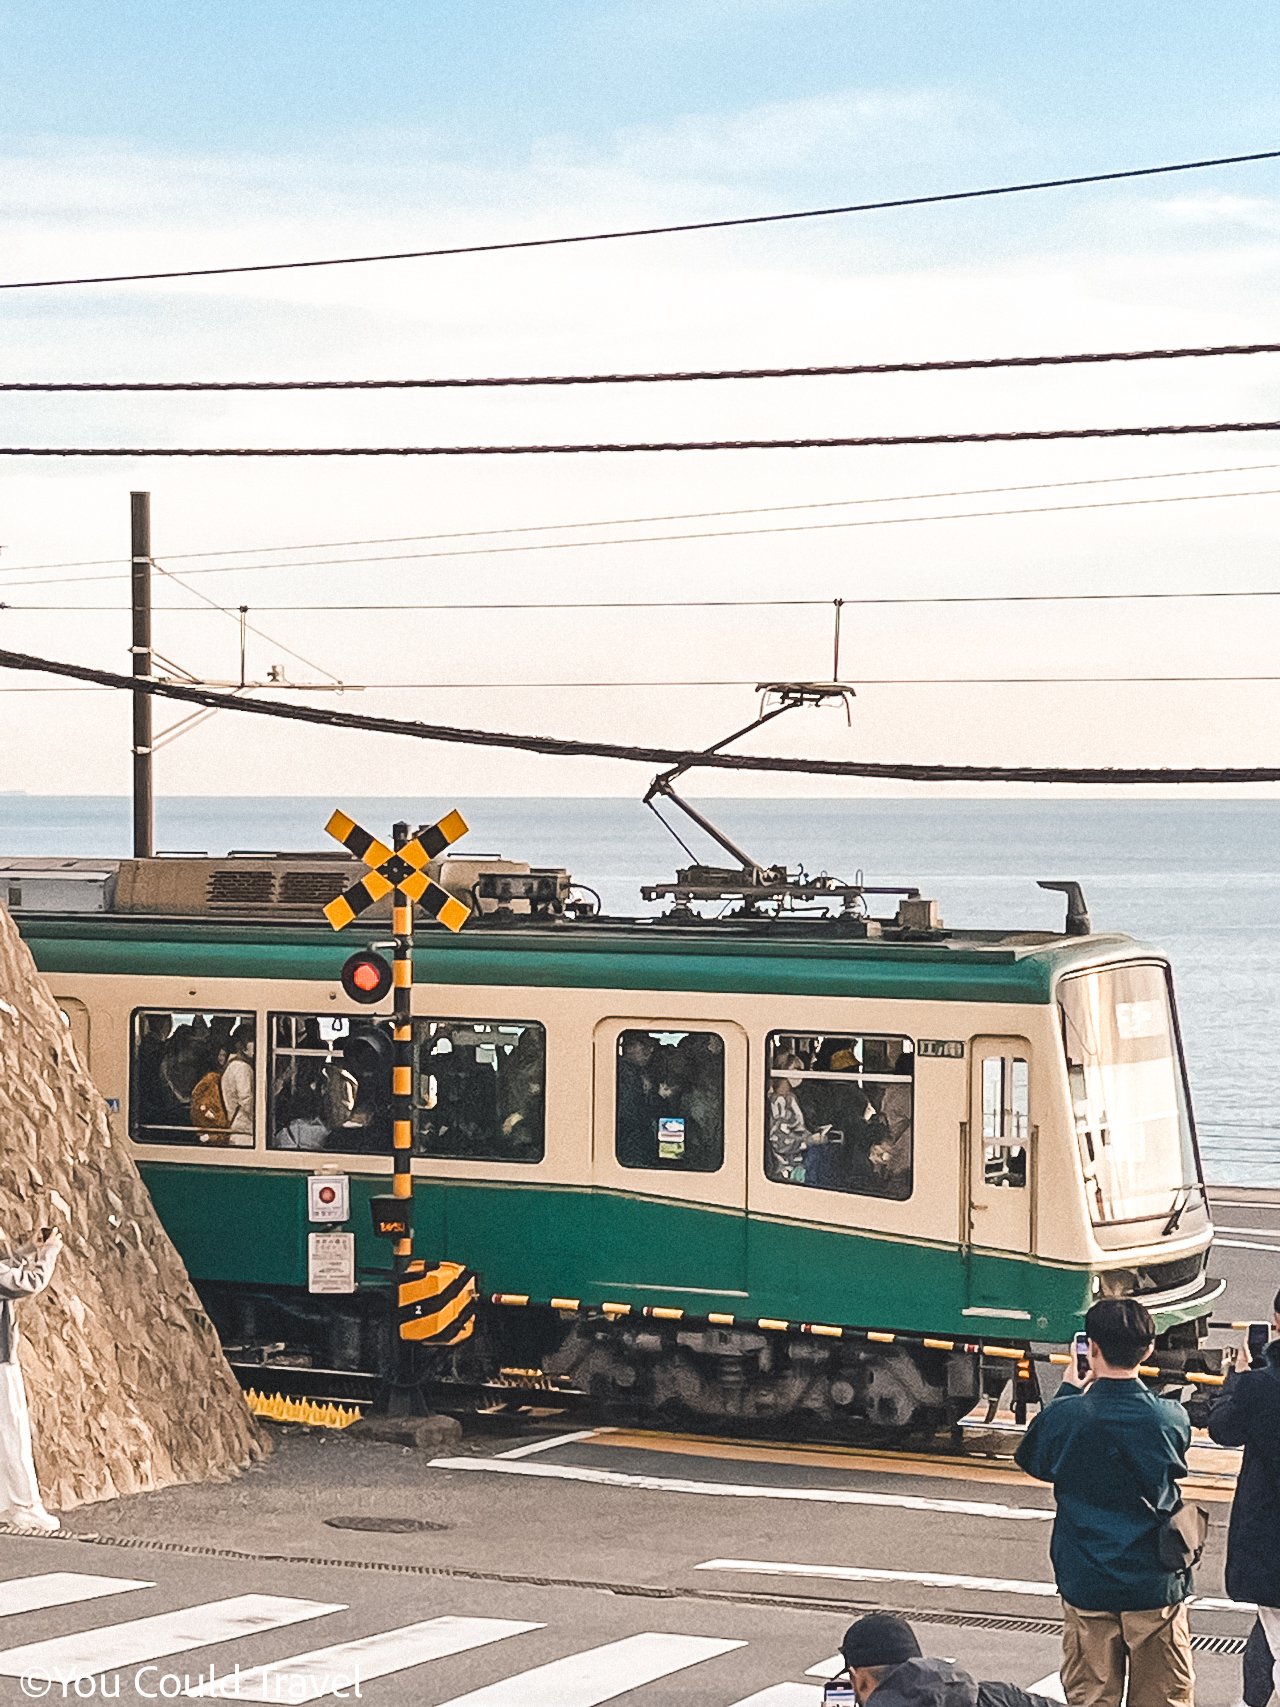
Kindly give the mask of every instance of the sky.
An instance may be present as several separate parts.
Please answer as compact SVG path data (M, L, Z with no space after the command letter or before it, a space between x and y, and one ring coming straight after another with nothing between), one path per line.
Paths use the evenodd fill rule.
M157 651L171 672L235 681L244 604L250 680L281 670L308 702L388 716L678 747L707 745L752 717L758 681L831 675L834 602L843 597L840 675L858 688L851 710L800 711L749 740L752 751L907 762L1153 766L1274 764L1276 681L1100 681L1096 678L1274 676L1280 599L863 605L854 600L1279 589L1280 434L1138 442L514 458L255 461L0 459L0 647L128 671L128 492L152 491ZM422 248L787 211L1280 148L1280 15L1274 6L965 0L511 0L211 0L201 8L123 0L49 0L0 8L0 282ZM13 380L228 379L554 374L950 358L1276 340L1280 161L981 201L566 248L236 277L0 292L0 374ZM0 445L85 446L496 444L844 435L1277 418L1277 356L1019 372L406 394L2 397ZM325 732L221 713L157 751L156 788L166 794L637 794L644 769ZM123 794L130 784L127 698L0 674L0 791ZM698 781L698 793L854 794L865 785L727 774ZM639 600L674 600L667 609L408 609Z

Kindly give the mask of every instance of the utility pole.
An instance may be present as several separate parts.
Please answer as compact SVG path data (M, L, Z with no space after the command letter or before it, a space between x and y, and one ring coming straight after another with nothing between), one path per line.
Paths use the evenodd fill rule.
M151 571L150 492L134 491L131 496L132 672L134 679L151 677ZM152 755L152 695L134 688L132 709L133 799L133 857L146 858L154 855L154 821Z

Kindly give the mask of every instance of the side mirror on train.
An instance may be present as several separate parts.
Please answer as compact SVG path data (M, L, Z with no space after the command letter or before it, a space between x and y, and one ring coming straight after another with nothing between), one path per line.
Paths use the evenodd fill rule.
M382 1001L391 990L393 978L391 965L383 956L371 950L362 950L350 956L344 964L340 976L343 989L348 998L358 1003L371 1005Z

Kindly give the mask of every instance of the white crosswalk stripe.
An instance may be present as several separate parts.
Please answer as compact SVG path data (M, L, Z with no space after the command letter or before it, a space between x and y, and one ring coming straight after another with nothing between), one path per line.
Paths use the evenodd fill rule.
M370 1680L540 1628L542 1624L489 1618L444 1616L265 1664L186 1690L188 1697L230 1697L242 1701L284 1703L296 1707L342 1690L346 1699L354 1685L362 1687Z
M825 1680L829 1680L837 1676L844 1668L845 1663L842 1654L838 1654L814 1666L807 1668L804 1675L808 1677L817 1677Z
M57 1572L0 1582L0 1617L76 1603L132 1590L154 1587L153 1582L64 1572Z
M188 1650L228 1641L344 1610L344 1604L253 1594L249 1594L0 1651L0 1675L18 1677L31 1675L58 1680L91 1676Z
M442 1707L591 1707L747 1644L739 1641L646 1632L582 1652L518 1674L449 1701Z
M1059 1672L1055 1672L1027 1686L1029 1693L1041 1695L1052 1701L1065 1703L1066 1699Z
M766 1688L736 1702L731 1707L820 1707L823 1692L820 1687L792 1682L784 1682Z

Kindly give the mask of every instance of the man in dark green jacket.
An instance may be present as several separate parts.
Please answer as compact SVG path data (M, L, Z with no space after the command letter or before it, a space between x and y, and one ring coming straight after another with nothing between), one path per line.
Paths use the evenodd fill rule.
M1054 1484L1057 1508L1050 1551L1064 1612L1062 1687L1072 1707L1119 1707L1128 1673L1128 1707L1192 1707L1194 1683L1187 1602L1192 1590L1191 1571L1170 1572L1159 1562L1159 1512L1174 1509L1179 1498L1177 1480L1185 1474L1191 1424L1181 1404L1152 1396L1137 1374L1153 1347L1156 1327L1148 1311L1133 1298L1102 1300L1086 1316L1090 1373L1081 1379L1070 1364L1057 1397L1033 1420L1015 1456L1028 1475Z

